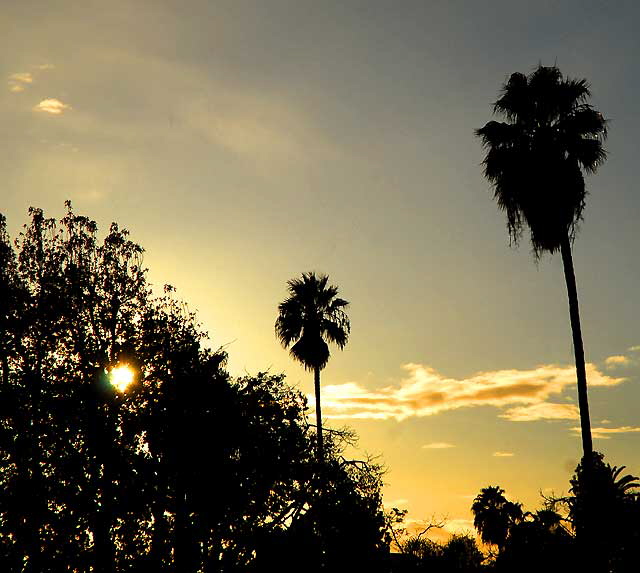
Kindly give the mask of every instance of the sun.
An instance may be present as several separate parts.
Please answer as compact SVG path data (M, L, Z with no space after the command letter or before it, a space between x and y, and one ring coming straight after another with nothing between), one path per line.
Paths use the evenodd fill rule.
M109 373L109 379L111 384L120 392L125 392L134 380L134 372L128 365L121 365L113 368Z

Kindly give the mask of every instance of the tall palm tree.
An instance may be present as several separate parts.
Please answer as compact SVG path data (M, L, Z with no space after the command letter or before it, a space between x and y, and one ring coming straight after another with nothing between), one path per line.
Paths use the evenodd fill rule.
M587 382L576 285L571 248L585 205L586 190L583 173L593 174L606 158L602 143L606 136L606 119L586 102L590 94L587 81L564 78L558 68L538 66L530 75L514 73L503 87L500 97L494 105L494 113L505 118L505 122L491 121L476 131L487 151L483 164L485 176L493 186L495 200L507 216L508 229L512 243L517 244L525 226L529 228L535 258L546 252L561 252L567 288L576 367L583 451L588 460L593 452L587 396Z
M302 273L302 277L288 280L289 297L277 306L279 312L275 325L275 333L284 348L289 348L291 356L309 370L314 370L315 404L317 427L317 455L320 462L324 460L323 448L320 391L320 372L327 364L330 357L329 343L335 343L341 350L346 345L350 331L350 323L344 309L350 304L345 300L337 297L338 287L328 284L328 276L322 274L318 275L313 272Z

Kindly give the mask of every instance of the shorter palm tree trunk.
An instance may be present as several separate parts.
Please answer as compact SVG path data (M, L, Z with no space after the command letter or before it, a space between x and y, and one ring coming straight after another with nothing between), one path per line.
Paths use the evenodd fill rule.
M579 409L580 413L583 454L586 460L590 461L593 452L587 390L587 384L584 351L581 330L576 282L571 250L570 240L568 236L562 241L561 251L567 288L576 368Z
M320 397L320 369L316 367L314 371L315 402L317 433L317 452L318 462L321 463L324 461L324 453L322 429L322 419Z

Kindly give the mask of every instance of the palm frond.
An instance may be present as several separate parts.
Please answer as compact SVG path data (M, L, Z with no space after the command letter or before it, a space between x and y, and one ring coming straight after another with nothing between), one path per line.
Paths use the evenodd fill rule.
M585 79L567 79L560 84L561 88L558 94L558 108L560 113L563 114L570 113L575 107L575 106L584 104L591 95L589 84Z
M607 122L600 113L595 110L589 105L584 104L576 108L571 113L561 117L555 125L558 130L567 137L597 137L602 140L606 139L607 133Z
M286 349L294 341L300 337L304 325L302 309L298 300L294 298L288 298L278 306L279 314L276 321L275 328L276 336L281 343Z
M502 115L511 121L524 121L531 116L533 111L529 94L527 76L521 73L513 73L502 89L500 98L494 103L494 113Z
M626 469L626 466L621 466L619 467L615 466L611 468L611 477L619 493L626 494L632 489L636 489L640 488L640 483L637 481L639 478L630 474L628 474L620 478L620 474Z
M480 137L484 147L491 148L499 147L501 148L515 146L522 137L522 129L517 125L502 122L490 121L482 128L475 130L476 136Z
M324 320L321 325L322 331L326 340L337 345L342 350L348 341L350 327L345 315L342 317L337 316L330 320Z
M599 166L606 160L607 154L600 142L594 139L580 139L573 142L569 149L571 154L573 155L587 173L591 174L595 173Z

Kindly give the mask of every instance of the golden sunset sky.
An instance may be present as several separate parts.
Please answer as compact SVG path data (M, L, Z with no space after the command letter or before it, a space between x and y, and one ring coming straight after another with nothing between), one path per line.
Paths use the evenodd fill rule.
M551 1L426 1L282 0L50 2L3 2L1 104L0 207L15 235L32 204L60 217L65 198L105 228L112 219L127 227L144 247L152 284L171 283L198 313L215 346L226 346L231 374L285 371L291 384L310 394L313 380L280 347L273 332L277 304L286 296L286 281L306 270L325 272L351 305L352 337L344 352L336 352L323 374L323 411L330 426L350 425L359 433L361 449L381 456L388 468L385 502L408 508L414 520L447 515L451 529L469 527L471 501L481 488L496 483L531 510L539 505L539 491L564 493L580 454L573 359L566 293L560 257L545 257L536 265L526 241L510 250L504 217L496 208L480 166L484 154L472 131L491 119L491 106L508 74L556 63L565 74L590 80L594 106L611 120L607 163L587 183L590 194L574 253L586 349L595 444L609 462L640 474L640 304L638 149L640 85L637 72L639 8L635 2Z

